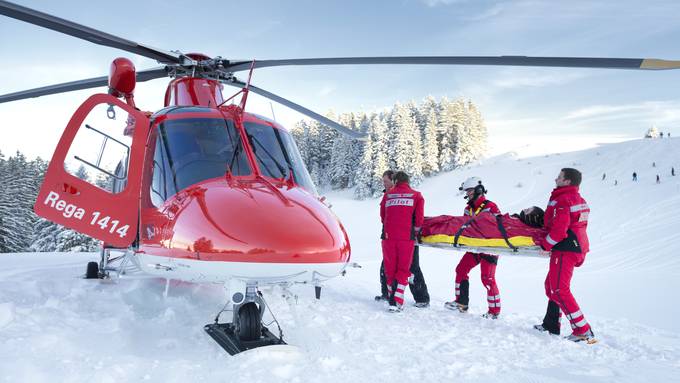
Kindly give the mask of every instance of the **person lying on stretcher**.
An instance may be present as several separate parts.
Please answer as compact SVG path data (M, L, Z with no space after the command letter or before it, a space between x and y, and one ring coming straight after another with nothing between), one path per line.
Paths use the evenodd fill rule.
M457 245L480 247L514 247L537 246L538 241L547 236L543 226L544 211L538 207L534 206L522 210L517 214L494 215L488 212L484 212L475 217L442 215L434 217L425 217L421 233L420 242L425 243L445 243Z

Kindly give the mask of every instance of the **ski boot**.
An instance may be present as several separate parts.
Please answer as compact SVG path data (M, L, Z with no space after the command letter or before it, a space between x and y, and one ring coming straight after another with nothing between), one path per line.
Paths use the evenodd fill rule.
M463 313L467 312L468 310L468 305L466 305L459 303L455 301L445 302L445 308Z
M581 342L585 341L588 344L592 344L597 343L597 341L594 336L594 333L590 329L583 334L578 335L573 333L565 338L567 340L575 342Z
M388 312L393 313L398 313L403 311L403 305L401 305L394 303L396 304L390 304L388 307Z
M425 308L429 307L429 302L425 301L423 302L415 302L413 305L414 307L419 308Z
M538 324L533 326L534 329L541 332L548 332L552 335L560 335L560 333L559 329L557 330L545 328L543 324Z
M498 313L492 313L488 312L486 313L481 315L482 318L490 319L494 319L494 320L499 318L500 314Z

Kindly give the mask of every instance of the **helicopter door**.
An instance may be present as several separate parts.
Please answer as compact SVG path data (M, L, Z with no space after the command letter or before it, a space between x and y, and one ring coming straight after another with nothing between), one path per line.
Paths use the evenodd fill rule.
M149 119L142 113L108 94L96 94L87 99L75 112L62 135L48 168L34 207L36 214L51 221L103 241L108 245L119 247L128 247L137 236L140 190L145 144L149 128Z

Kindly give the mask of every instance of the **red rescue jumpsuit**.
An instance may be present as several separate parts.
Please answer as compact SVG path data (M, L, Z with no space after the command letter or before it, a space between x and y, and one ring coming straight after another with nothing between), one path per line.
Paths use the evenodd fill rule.
M385 238L382 242L383 257L386 280L389 294L392 295L393 284L396 279L397 284L394 298L396 305L403 305L404 299L404 292L411 274L410 269L416 237L416 229L422 227L424 211L424 199L420 193L410 188L409 183L400 183L384 194L380 207L381 220L384 226Z
M541 247L552 252L548 274L545 281L545 289L547 297L558 305L565 314L569 320L574 334L581 335L587 332L590 327L572 294L570 288L570 283L574 268L582 265L589 250L589 243L586 231L590 209L585 200L581 197L577 186L565 186L555 188L552 192L548 206L545 212L545 227L549 233L541 244Z
M487 291L488 312L492 314L499 314L501 309L500 294L495 278L495 274L498 256L466 252L456 267L455 288L456 302L467 306L469 302L468 291L470 270L481 263L481 280ZM497 205L493 202L488 200L481 194L474 202L472 206L468 204L464 211L464 216L474 217L485 211L495 214L501 214ZM461 297L461 283L464 283L463 292Z

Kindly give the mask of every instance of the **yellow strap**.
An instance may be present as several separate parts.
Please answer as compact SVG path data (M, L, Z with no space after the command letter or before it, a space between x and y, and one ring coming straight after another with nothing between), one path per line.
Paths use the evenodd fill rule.
M507 248L509 247L504 238L488 238L490 239L467 237L461 235L458 239L458 244L462 245L478 247L500 247ZM425 243L446 243L453 244L455 241L455 236L453 236L442 234L436 234L422 237L421 241ZM517 247L524 246L536 246L531 236L516 236L507 238L512 244L512 245Z
M475 216L479 215L480 212L482 208L482 205L480 205L474 213L473 215L473 211L471 207L469 208L469 212L471 216Z

